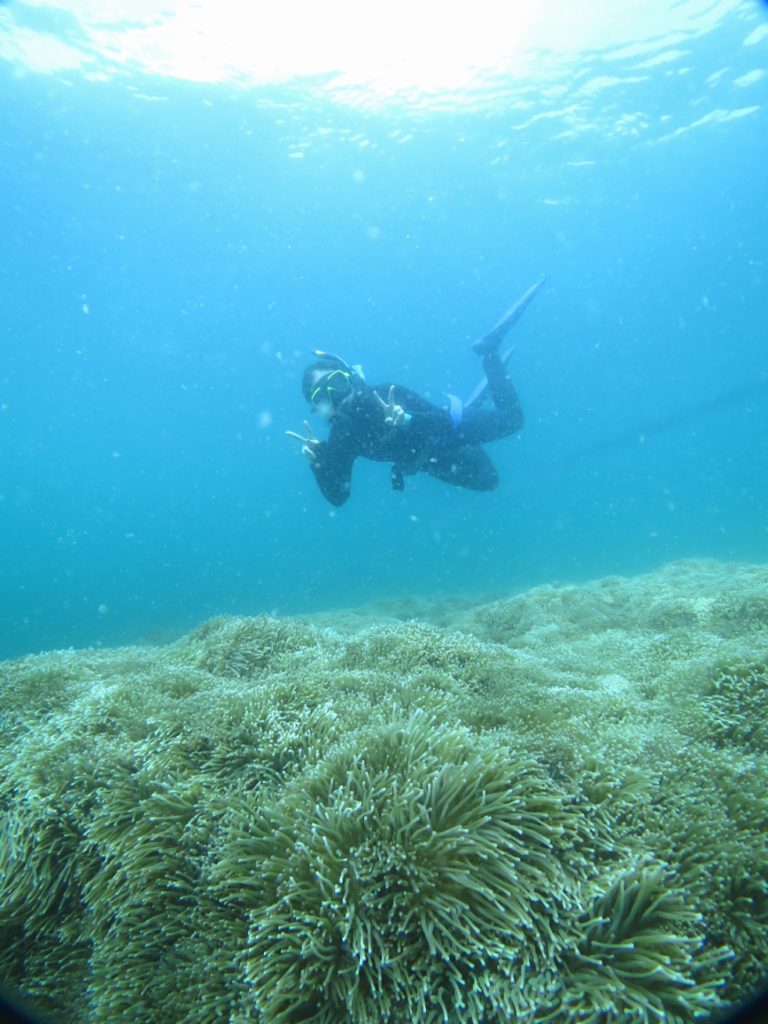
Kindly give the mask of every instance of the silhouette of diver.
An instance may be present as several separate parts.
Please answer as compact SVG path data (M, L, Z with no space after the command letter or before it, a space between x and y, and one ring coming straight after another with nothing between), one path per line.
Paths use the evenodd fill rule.
M289 430L286 434L299 440L324 497L334 506L341 506L350 496L353 464L358 457L390 463L392 488L403 491L405 476L422 472L453 485L480 491L492 491L498 484L497 470L481 445L510 435L521 429L524 418L518 397L505 368L515 347L500 351L505 336L543 284L544 277L525 292L490 331L471 346L482 358L485 375L466 403L451 395L449 408L438 407L415 392L399 384L387 382L373 387L366 384L360 366L351 366L339 357L316 349L313 354L318 358L304 370L302 389L306 400L331 423L328 441L318 440L305 420L306 436ZM494 408L483 407L489 395Z

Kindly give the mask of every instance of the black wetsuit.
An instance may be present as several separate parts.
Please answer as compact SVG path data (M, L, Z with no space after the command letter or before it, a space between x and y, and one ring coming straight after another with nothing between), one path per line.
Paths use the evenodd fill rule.
M436 406L418 394L400 385L394 384L394 401L411 417L407 423L395 426L385 424L385 413L374 393L388 401L391 383L371 387L361 383L343 403L332 420L328 440L318 443L311 466L323 494L332 505L340 506L349 498L353 463L359 457L392 464L392 486L402 491L405 475L422 472L457 486L483 491L495 489L498 481L496 468L480 445L513 434L523 426L523 415L517 394L496 351L482 357L494 408L465 407L460 422L455 424L449 410Z

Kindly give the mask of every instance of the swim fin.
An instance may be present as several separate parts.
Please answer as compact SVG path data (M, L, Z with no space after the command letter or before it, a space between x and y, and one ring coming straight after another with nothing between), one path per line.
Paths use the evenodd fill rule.
M549 276L545 274L539 281L533 284L506 312L488 334L484 335L473 344L473 349L481 354L485 354L500 346L506 334L517 321ZM488 379L484 376L474 389L470 396L463 404L464 410L480 404L485 398L488 388ZM517 346L513 344L500 354L502 362L505 366Z

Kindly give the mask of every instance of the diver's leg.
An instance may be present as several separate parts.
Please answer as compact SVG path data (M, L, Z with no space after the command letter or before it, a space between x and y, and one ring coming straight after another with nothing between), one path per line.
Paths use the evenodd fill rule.
M482 358L488 386L486 391L491 395L495 408L481 408L479 403L464 408L462 419L457 429L458 439L461 444L482 444L505 437L520 430L524 421L523 411L513 384L507 373L505 364L497 351L492 351Z
M487 393L491 391L496 408L500 410L504 407L509 410L514 403L517 407L520 420L514 430L522 426L522 414L514 389L502 371L515 349L514 345L508 346L501 352L502 342L511 328L519 319L546 279L546 275L528 289L504 314L491 330L473 343L472 347L475 352L483 357L486 376L480 381L464 404L464 410L479 410ZM485 363L486 357L491 357L490 363Z
M487 453L477 445L466 445L440 454L427 460L422 467L422 471L447 483L464 488L480 491L494 490L498 484L498 474Z
M483 356L483 365L488 383L488 390L498 413L503 414L507 422L504 433L512 433L518 431L523 426L524 418L520 401L497 348L490 351Z

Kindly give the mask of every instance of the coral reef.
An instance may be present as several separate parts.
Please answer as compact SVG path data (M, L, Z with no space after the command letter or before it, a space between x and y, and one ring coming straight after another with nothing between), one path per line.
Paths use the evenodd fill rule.
M492 602L418 600L314 619L217 618L167 647L53 653L0 664L0 982L18 989L60 1021L201 1024L220 1019L245 1024L500 1024L511 1019L538 1024L692 1021L744 997L768 969L768 616L768 572L762 568L686 561L634 579L613 578L578 587L544 587Z

